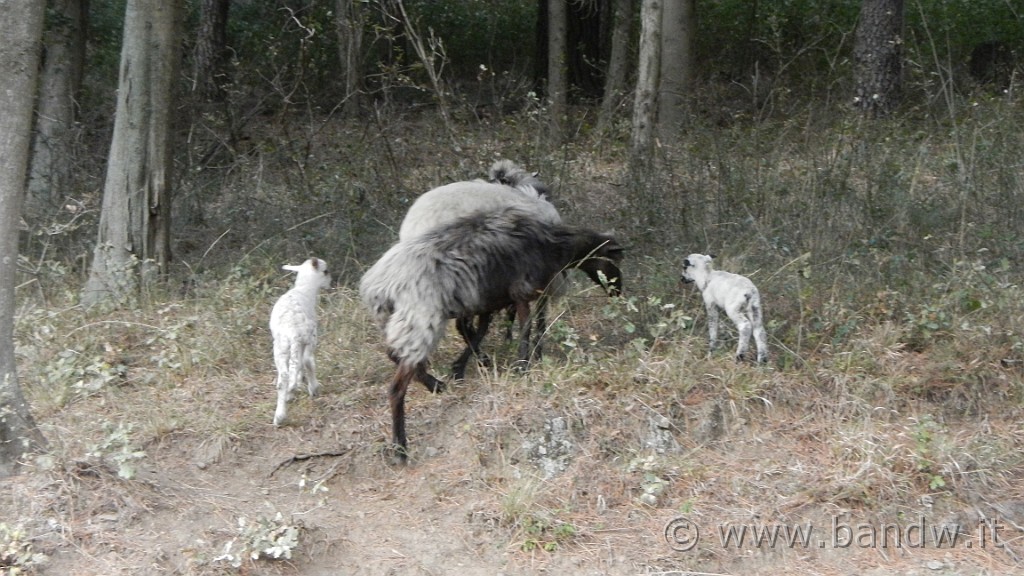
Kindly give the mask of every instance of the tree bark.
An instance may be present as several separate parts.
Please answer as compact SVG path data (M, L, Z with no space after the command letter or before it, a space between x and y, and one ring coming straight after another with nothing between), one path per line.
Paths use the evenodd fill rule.
M82 292L82 303L88 306L104 303L120 306L132 303L140 286L165 273L170 257L171 120L173 112L173 87L179 60L178 34L182 0L127 0L117 105L113 135L109 155L98 234L89 278Z
M0 478L14 473L24 455L45 445L45 441L36 427L18 382L15 359L13 333L20 214L25 193L33 104L37 89L45 4L31 0L0 0L0 39L0 77L4 78L4 89L0 91L0 172Z
M855 90L854 105L866 115L872 117L884 116L894 111L899 103L901 88L902 56L903 0L862 0L860 19L855 33L854 54Z
M633 127L631 145L631 164L634 172L642 172L649 162L650 156L653 151L654 137L654 130L657 120L658 105L657 98L660 64L662 0L642 0L641 9L641 34L640 38L638 76L634 100Z
M40 80L28 183L28 195L25 201L24 212L28 221L43 218L61 205L63 199L71 193L74 153L72 148L77 96L80 90L85 58L88 0L48 0L47 5L47 16L43 42L45 47Z
M658 136L663 143L678 140L686 114L687 102L692 91L694 72L694 39L696 31L694 0L672 0L664 4L661 22L662 27L660 67L661 71L658 92Z
M614 119L616 111L624 99L629 68L629 54L634 6L634 0L614 0L614 11L611 44L611 50L605 82L604 91L597 127L598 133L604 133Z
M200 98L207 101L218 101L224 97L224 87L227 81L226 58L227 28L230 0L202 0L200 10L194 55L194 67L193 92Z
M568 89L566 72L567 36L567 15L566 0L548 0L548 47L547 96L553 134L557 140L562 140L564 133L564 123L567 110L567 95Z
M344 79L344 103L342 109L347 117L357 117L361 107L361 92L363 77L363 33L366 17L360 0L336 0L336 8L335 13L339 52L339 59Z

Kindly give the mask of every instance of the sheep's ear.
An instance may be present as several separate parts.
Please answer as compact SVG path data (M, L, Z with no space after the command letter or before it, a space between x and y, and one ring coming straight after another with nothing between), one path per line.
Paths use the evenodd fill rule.
M713 260L718 257L714 254L708 254L709 259Z
M300 270L300 266L292 265L283 265L282 268L284 270L293 272L297 272Z
M320 261L319 259L314 257L315 258L310 258L309 261L311 265L314 270L319 270L320 268Z
M689 259L687 258L685 258L683 262L683 266L684 268L688 268L692 266L692 265Z

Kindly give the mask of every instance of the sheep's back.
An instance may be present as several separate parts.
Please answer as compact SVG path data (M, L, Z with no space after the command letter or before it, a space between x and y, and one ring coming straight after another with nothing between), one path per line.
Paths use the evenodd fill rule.
M561 224L561 219L555 207L549 202L539 197L536 193L530 194L508 186L480 181L466 181L445 185L431 190L418 197L410 207L400 227L399 236L400 240L407 240L450 224L459 219L476 214L489 214L498 212L507 208L518 208L530 213L538 220L550 224Z

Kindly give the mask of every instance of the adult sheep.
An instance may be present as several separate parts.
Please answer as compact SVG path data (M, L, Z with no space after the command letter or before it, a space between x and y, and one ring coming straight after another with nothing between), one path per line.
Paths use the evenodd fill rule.
M398 459L404 463L408 454L404 415L404 400L409 383L415 378L433 392L443 390L443 383L427 373L428 359L443 337L449 319L492 313L514 305L521 322L529 313L529 306L564 269L577 267L596 280L603 276L617 283L621 273L616 264L622 257L622 248L611 236L593 231L550 223L540 219L534 211L515 206L490 212L479 212L393 245L366 273L359 284L362 300L384 332L389 357L398 365L389 390L389 399L392 415L393 441Z
M532 173L525 170L508 160L499 160L490 167L488 181L478 180L456 182L433 189L420 196L409 209L400 227L399 241L407 240L450 223L459 218L478 213L492 213L512 206L532 213L539 222L551 225L562 224L561 217L550 201L550 188ZM463 379L468 360L474 356L481 357L479 347L490 323L492 313L456 318L456 327L468 346L452 364L453 379ZM530 346L531 325L520 316L519 349L529 348L537 355L541 349L540 340L546 328L546 298L559 296L565 291L564 278L560 275L554 278L543 299L538 303L536 316L537 324L535 345Z

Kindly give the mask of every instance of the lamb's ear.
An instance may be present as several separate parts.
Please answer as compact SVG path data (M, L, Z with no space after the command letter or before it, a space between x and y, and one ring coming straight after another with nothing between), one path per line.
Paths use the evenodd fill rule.
M709 258L713 260L717 258L718 257L714 254L708 254Z
M317 258L313 257L308 260L314 270L319 270L320 268L320 260Z
M685 258L683 262L683 265L684 269L687 268L691 267L692 265L688 258Z
M284 270L293 272L297 272L300 270L300 266L292 265L283 265L282 268Z

